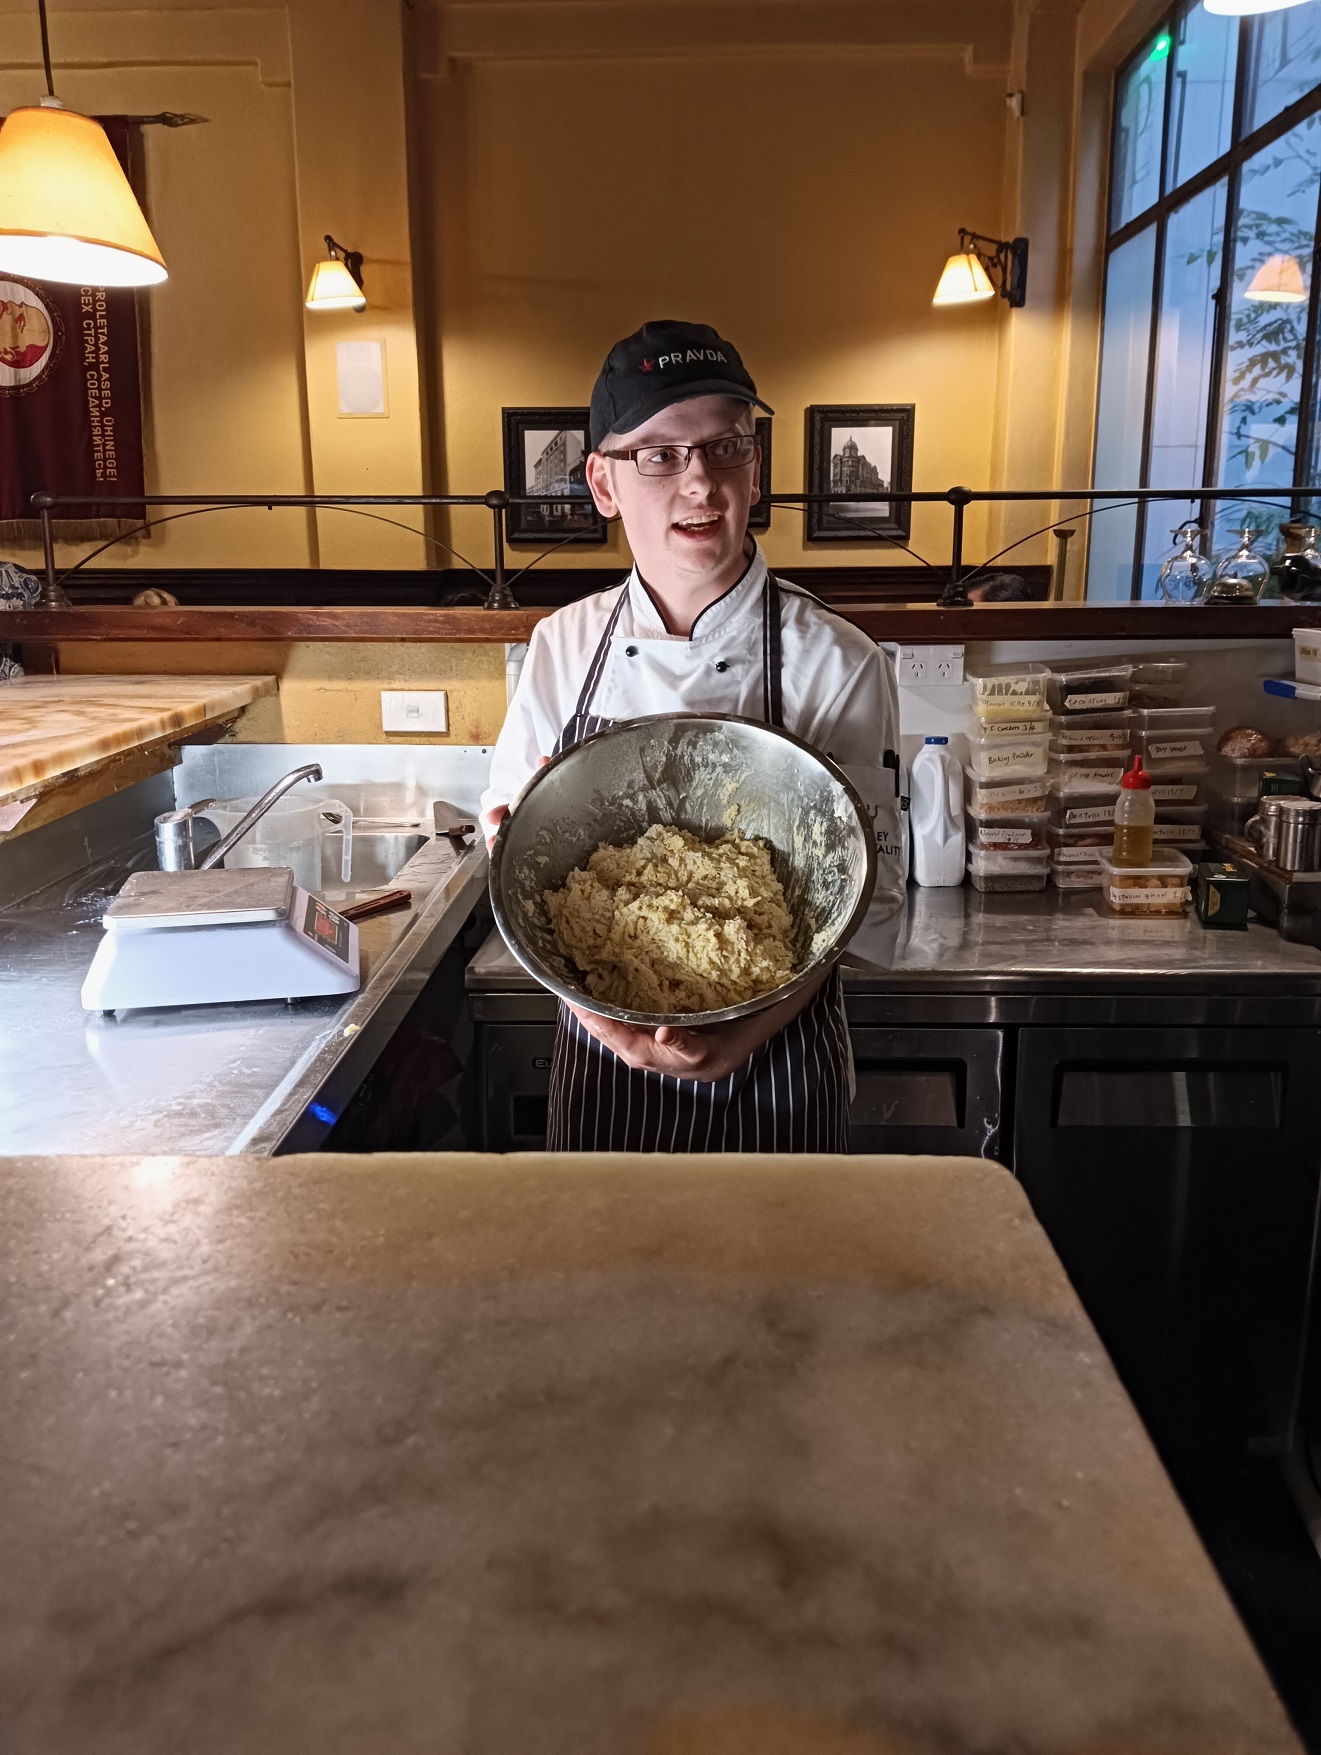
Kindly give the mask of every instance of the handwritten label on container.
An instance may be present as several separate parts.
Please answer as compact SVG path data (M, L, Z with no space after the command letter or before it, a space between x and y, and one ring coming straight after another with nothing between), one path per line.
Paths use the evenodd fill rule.
M1159 804L1191 803L1195 799L1198 788L1195 783L1181 784L1153 785L1150 792L1154 803Z
M1127 702L1127 691L1115 691L1113 692L1077 694L1066 693L1062 701L1066 712L1082 712L1107 710L1113 708L1123 708Z
M1106 891L1107 900L1117 908L1131 907L1148 908L1154 903L1162 909L1185 905L1190 900L1191 892L1187 887L1145 886L1134 885L1126 886L1110 885Z
M1055 863L1065 865L1096 866L1099 862L1100 846L1083 844L1075 846L1060 846L1055 849L1053 855Z
M1200 842L1204 833L1200 824L1158 824L1153 827L1153 841L1158 842L1192 845Z
M1034 835L1033 829L1022 827L1001 827L992 825L981 831L980 838L983 844L989 847L1025 847L1032 843Z
M988 721L980 721L980 735L984 738L1002 739L1012 737L1035 736L1042 731L1044 722L1041 717L1029 717L1020 719Z
M1147 755L1152 760L1170 760L1191 757L1201 757L1203 753L1203 744L1194 738L1185 740L1155 742L1148 744Z
M1065 727L1058 732L1056 740L1063 749L1097 749L1123 751L1128 749L1129 737L1127 729L1086 729Z
M1044 772L1046 765L1044 746L1029 742L1016 743L1006 739L1003 748L996 744L980 747L977 759L983 771L993 776L1017 773L1028 776Z
M1066 826L1074 827L1095 824L1113 823L1114 813L1114 804L1106 804L1095 806L1082 806L1066 808L1063 813L1063 820Z

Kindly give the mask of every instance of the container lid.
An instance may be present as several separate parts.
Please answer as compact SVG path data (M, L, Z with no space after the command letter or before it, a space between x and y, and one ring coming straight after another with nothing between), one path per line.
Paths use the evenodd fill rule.
M1141 754L1134 755L1132 767L1122 776L1121 788L1127 790L1149 790L1152 784L1151 776L1143 770L1143 758Z
M1174 877L1186 878L1193 868L1187 857L1176 849L1158 844L1153 849L1151 860L1141 866L1119 865L1114 861L1112 851L1103 847L1098 850L1099 862L1105 870L1115 872L1126 878L1149 876L1168 880Z

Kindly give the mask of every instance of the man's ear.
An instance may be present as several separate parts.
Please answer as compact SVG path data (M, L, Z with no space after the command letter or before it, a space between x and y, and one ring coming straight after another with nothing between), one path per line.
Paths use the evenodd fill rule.
M758 504L761 498L760 485L760 476L762 461L762 447L758 444L754 455L752 477L752 486L749 504L750 508Z
M598 452L594 451L587 456L585 467L586 481L597 511L604 517L611 518L619 516L619 508L613 495L610 474L606 461Z

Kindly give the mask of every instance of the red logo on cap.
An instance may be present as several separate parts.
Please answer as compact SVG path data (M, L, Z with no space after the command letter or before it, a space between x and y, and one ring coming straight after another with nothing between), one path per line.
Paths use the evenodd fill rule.
M641 363L641 370L644 372L652 372L654 368L654 361L644 358Z

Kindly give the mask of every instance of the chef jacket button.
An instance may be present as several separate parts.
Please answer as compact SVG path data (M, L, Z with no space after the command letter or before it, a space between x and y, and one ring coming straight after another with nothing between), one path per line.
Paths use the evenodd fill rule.
M630 645L625 648L626 656L630 658L638 656L638 649L635 645Z
M714 667L717 672L724 673L728 668L728 662L722 659L714 661Z

